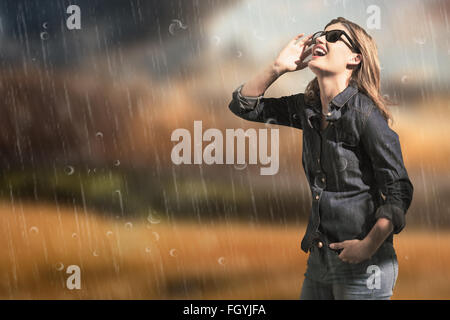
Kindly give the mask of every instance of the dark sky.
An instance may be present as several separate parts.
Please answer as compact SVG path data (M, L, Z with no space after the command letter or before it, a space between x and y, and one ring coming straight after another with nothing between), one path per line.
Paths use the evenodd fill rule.
M0 5L0 17L1 21L0 32L1 41L0 52L0 57L3 63L21 62L31 60L59 67L68 66L78 61L87 55L97 54L120 46L125 47L140 41L165 43L177 34L169 33L169 26L174 23L174 29L186 26L185 32L195 48L196 42L202 42L202 30L205 19L216 11L237 1L233 0L82 0L73 1L61 0L1 0ZM67 30L66 21L70 14L66 13L67 7L72 4L79 5L81 12L81 30Z

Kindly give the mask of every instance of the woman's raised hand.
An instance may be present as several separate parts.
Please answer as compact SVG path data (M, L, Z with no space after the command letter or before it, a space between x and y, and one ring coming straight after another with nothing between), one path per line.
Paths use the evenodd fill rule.
M312 48L306 49L309 45L312 34L299 40L305 33L301 33L293 38L282 50L279 54L274 63L275 68L279 76L280 75L287 72L291 72L304 69L309 63L303 61L311 54Z

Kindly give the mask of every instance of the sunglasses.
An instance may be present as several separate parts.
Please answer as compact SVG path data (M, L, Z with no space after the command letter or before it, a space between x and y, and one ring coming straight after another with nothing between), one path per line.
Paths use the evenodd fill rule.
M355 43L345 31L341 30L331 30L329 31L319 31L313 34L311 38L311 44L315 44L317 39L323 35L325 35L326 39L327 42L334 43L339 40L342 40L341 37L343 35L347 38L350 43L352 48L358 53L361 53L358 47Z

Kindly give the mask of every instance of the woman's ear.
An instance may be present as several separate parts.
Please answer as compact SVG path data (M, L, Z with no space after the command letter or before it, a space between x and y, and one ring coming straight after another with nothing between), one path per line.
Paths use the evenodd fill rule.
M348 64L353 67L358 67L362 60L362 54L358 53L354 53L350 56Z

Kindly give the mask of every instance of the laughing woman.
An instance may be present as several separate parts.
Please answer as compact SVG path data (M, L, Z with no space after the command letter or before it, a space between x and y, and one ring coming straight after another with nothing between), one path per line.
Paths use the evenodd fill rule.
M229 107L234 114L249 121L274 123L303 130L302 162L312 195L312 205L308 224L300 249L309 254L300 299L390 299L398 276L398 264L392 236L399 233L405 226L405 215L412 201L413 187L405 168L398 135L389 127L388 122L392 117L380 92L380 71L376 44L363 28L352 22L340 17L328 23L324 30L304 37L303 33L292 39L273 62L256 76L236 89ZM265 98L264 93L271 84L284 73L301 70L307 67L317 76L308 84L305 92L278 98ZM304 61L312 54L310 62Z

